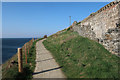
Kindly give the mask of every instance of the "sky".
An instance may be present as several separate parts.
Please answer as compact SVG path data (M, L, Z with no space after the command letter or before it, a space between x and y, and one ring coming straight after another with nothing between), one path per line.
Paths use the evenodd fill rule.
M111 2L115 0L113 0L2 0L2 2Z
M48 35L48 36L53 34L70 26L69 23L69 16L71 16L71 20L72 24L74 21L81 21L92 13L95 12L110 2L3 2L2 5L2 37L5 38L26 38L39 37L43 37L44 35Z

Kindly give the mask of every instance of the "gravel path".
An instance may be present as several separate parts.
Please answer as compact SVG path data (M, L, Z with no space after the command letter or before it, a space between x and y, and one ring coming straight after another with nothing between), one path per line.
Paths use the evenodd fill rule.
M65 78L64 74L62 73L61 68L56 62L55 60L49 51L47 50L46 49L42 43L44 40L41 40L37 42L36 45L36 66L35 70L33 74L33 78Z

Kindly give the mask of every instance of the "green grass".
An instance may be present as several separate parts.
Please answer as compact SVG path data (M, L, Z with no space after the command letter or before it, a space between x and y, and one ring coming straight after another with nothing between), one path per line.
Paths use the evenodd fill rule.
M62 70L67 77L68 78L118 78L118 62L120 59L120 58L114 55L113 55L108 51L100 44L87 38L86 38L79 36L77 32L73 32L69 30L66 30L66 31L60 34L53 35L47 38L43 43L47 49L51 52L56 60L60 66L64 66L62 68Z
M2 64L2 80L10 80L8 79L15 80L31 80L32 79L32 75L34 71L35 67L36 62L35 64L36 54L36 50L35 46L37 41L41 40L42 39L37 39L39 40L34 41L32 46L29 52L29 56L27 51L27 55L28 59L27 57L28 64L25 63L25 58L24 49L23 52L23 73L19 73L18 70L18 65L14 65L10 68L7 68L9 64L10 61L13 60L17 62L18 62L17 59L17 54L16 54L10 59L6 62L7 63Z

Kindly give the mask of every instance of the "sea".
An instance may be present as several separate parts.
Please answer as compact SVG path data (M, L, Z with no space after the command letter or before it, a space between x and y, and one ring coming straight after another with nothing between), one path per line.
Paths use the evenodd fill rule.
M33 38L2 38L2 65L4 63L14 55L17 53L17 48L21 47L27 42ZM0 45L1 45L1 44L0 43Z

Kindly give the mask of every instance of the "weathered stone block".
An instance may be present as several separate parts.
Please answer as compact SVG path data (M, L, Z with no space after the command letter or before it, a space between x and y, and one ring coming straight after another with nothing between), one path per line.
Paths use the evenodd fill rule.
M115 54L117 54L119 52L118 47L118 45L120 41L120 3L115 3L113 2L109 4L102 8L98 11L93 14L92 14L87 18L80 22L82 23L79 25L75 25L77 24L76 20L73 24L73 30L78 32L79 34L80 35L84 37L87 37L100 43L100 44L104 45L106 49L107 49L111 52Z

